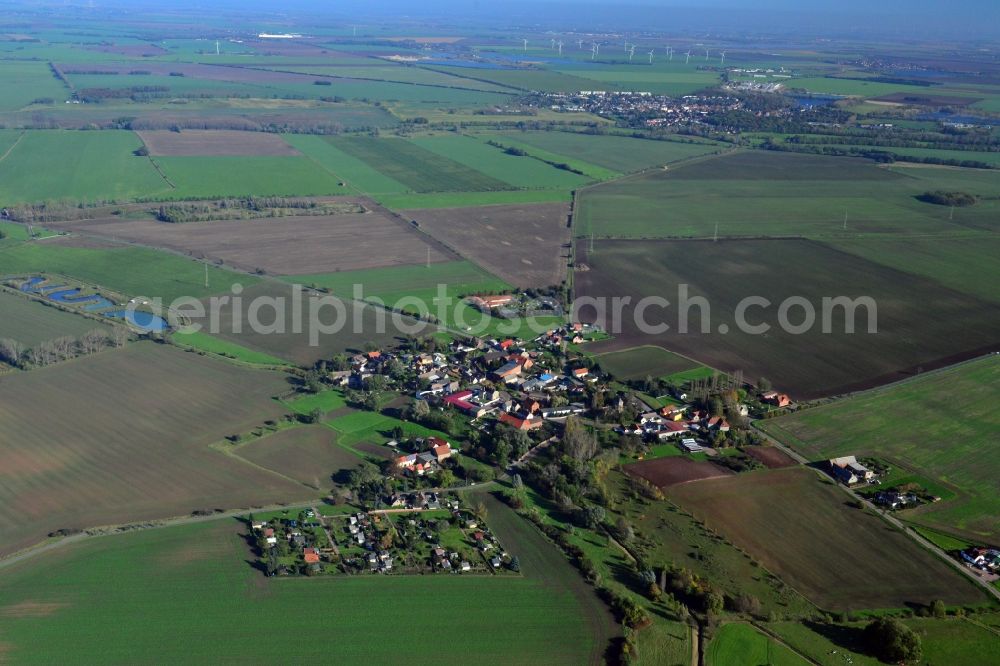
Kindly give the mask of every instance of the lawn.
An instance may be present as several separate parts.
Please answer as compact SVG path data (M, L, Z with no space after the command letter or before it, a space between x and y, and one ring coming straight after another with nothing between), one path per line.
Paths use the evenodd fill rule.
M959 573L871 513L848 506L848 496L836 488L832 481L821 480L813 471L801 468L787 468L735 475L672 486L665 491L668 497L703 521L705 525L760 560L765 567L823 609L848 610L898 608L913 604L926 604L939 598L950 604L978 603L986 600L979 589Z
M623 380L643 379L647 377L656 378L699 369L699 364L691 360L670 352L660 347L650 346L642 346L626 350L601 354L595 357L595 361L599 364L602 371L610 373L618 379Z
M642 238L800 236L815 238L866 237L879 234L960 236L971 228L994 229L996 222L996 202L991 200L961 211L959 219L949 221L949 208L923 203L915 197L931 190L964 190L988 199L1000 195L1000 172L930 168L883 168L859 158L813 156L763 151L742 151L682 164L587 188L581 191L575 229L576 236Z
M503 137L557 154L584 161L620 173L628 173L713 153L725 149L723 144L704 141L685 142L673 140L657 141L618 135L595 135L583 133L558 131L536 132L506 133Z
M898 271L812 241L765 239L718 241L597 241L591 254L588 241L577 242L577 261L589 269L574 273L575 297L602 298L609 316L603 317L591 306L577 308L580 318L597 321L616 338L588 346L590 353L616 351L642 345L661 346L725 372L741 370L754 381L763 375L798 401L866 388L993 350L1000 336L1000 306L953 290L924 277ZM869 307L855 308L854 332L850 332L844 307L829 307L824 315L824 299L870 297ZM806 305L794 305L781 317L782 304L804 303L816 314L812 325L795 329L805 321ZM611 297L630 297L616 323ZM668 300L668 307L652 300L644 312L637 310L647 296ZM935 316L927 315L930 303Z
M743 623L729 623L718 628L707 648L705 662L707 666L758 666L763 663L772 666L804 666L810 663L785 646L777 642L751 625Z
M29 130L0 163L0 198L7 204L28 202L57 201L81 202L120 201L142 197L154 197L168 194L172 189L156 171L148 158L136 156L132 152L143 145L134 133L127 131L89 131Z
M956 494L952 499L901 514L905 519L969 539L1000 541L1000 459L996 452L996 433L1000 431L1000 418L995 408L1000 396L1000 359L994 355L981 360L918 377L910 381L761 423L767 432L790 445L809 458L822 459L849 454L879 456L939 482Z
M312 495L302 487L211 450L209 445L225 436L246 431L284 411L271 397L286 387L282 374L253 370L183 352L169 346L140 341L125 348L6 377L0 385L0 430L6 434L0 456L0 551L9 553L41 540L52 531L64 528L81 528L182 515L198 509L248 506L307 498Z
M238 283L246 287L259 283L258 278L234 273L212 266L208 267L208 286L206 286L206 264L168 253L140 247L100 248L69 247L38 242L0 249L0 274L24 274L41 272L68 275L94 286L102 286L129 297L162 298L165 305L180 297L200 297L229 291L233 284Z
M64 311L54 306L44 304L22 296L0 291L0 310L4 314L0 320L0 338L11 338L29 347L45 341L64 336L79 338L94 329L108 331L109 326L93 319Z
M221 661L302 660L358 663L363 661L388 662L405 653L410 664L466 664L471 646L466 641L444 641L417 618L430 618L457 635L473 637L477 658L496 663L578 664L599 662L608 629L595 629L584 603L566 577L577 575L546 542L503 539L521 558L524 577L415 576L400 577L366 576L285 579L266 579L246 562L252 556L239 533L243 525L227 519L217 521L90 540L15 566L0 579L0 615L5 617L4 639L8 657L27 663L52 663L71 653L80 662L130 663L155 653L164 662L217 663ZM262 635L301 635L301 640L260 641ZM137 613L136 600L141 598L142 613Z
M346 401L342 391L335 389L330 390L325 390L315 394L309 394L289 400L283 401L283 404L291 409L296 413L306 415L318 409L324 414L328 413L346 406Z
M349 137L334 140L334 145L341 150L366 163L383 174L406 185L409 189L416 192L487 191L515 189L511 185L459 162L432 152L406 140L389 138L384 139L368 137Z
M453 160L516 188L545 189L573 189L591 181L589 178L564 170L528 156L514 156L497 147L488 145L484 139L465 135L443 135L409 139L411 143L442 157Z

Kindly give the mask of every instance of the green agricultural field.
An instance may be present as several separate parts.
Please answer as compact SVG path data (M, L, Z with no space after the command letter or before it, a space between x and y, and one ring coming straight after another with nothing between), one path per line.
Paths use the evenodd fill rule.
M266 196L305 196L343 194L343 188L339 186L337 178L327 170L315 168L317 163L302 157L256 156L225 157L217 156L177 157L154 157L153 159L174 187L168 194L169 198L216 198L251 195Z
M461 208L479 206L563 202L570 202L573 193L569 190L513 190L509 191L434 193L390 195L376 197L384 206L396 210L420 209Z
M705 663L709 666L758 666L763 663L772 666L804 666L811 663L749 624L741 623L730 623L719 627L707 648Z
M869 260L905 272L927 277L953 289L996 303L1000 300L1000 292L995 288L1000 281L1000 239L993 234L978 234L967 238L935 238L931 239L911 238L888 238L844 239L831 242L833 246ZM959 221L963 211L958 211L954 217Z
M521 557L523 577L416 576L410 577L367 576L282 579L267 579L246 563L252 556L241 536L242 522L223 520L90 540L23 562L5 571L0 583L5 649L9 657L27 663L48 663L72 653L79 662L130 662L155 653L158 660L207 664L221 661L314 660L353 663L364 661L388 662L405 653L410 664L458 664L467 662L470 646L464 641L446 641L413 618L432 617L457 635L474 636L477 657L492 662L567 664L597 663L610 635L609 621L588 609L598 602L572 569L539 535L528 533L503 542ZM262 635L301 636L295 640L257 640ZM135 599L141 598L143 611L137 615Z
M762 422L761 426L770 434L796 448L800 453L816 460L845 455L871 455L880 457L937 481L956 494L953 499L902 513L901 518L945 532L954 532L966 538L997 542L1000 538L1000 461L994 449L1000 422L995 406L1000 398L1000 358L994 356L937 372L899 384L777 419Z
M252 350L232 342L201 331L195 332L179 333L173 334L172 341L182 346L190 347L198 351L202 351L232 358L245 363L260 365L275 365L279 366L290 365L288 361L266 354Z
M513 156L496 147L488 145L481 139L463 135L410 138L410 142L435 154L454 160L491 177L517 188L546 189L572 189L590 181L587 177L554 167L542 161L526 156Z
M568 74L579 72L593 82L589 90L617 90L642 91L674 96L688 95L704 89L716 86L719 82L718 74L708 71L696 71L694 63L687 67L680 63L657 63L653 65L626 65L603 67L599 69L588 68L584 70L562 70ZM637 52L636 59L640 57Z
M642 346L626 350L601 354L593 358L600 366L601 370L610 373L619 380L631 380L649 377L655 378L674 375L678 373L699 369L701 366L696 362L655 346Z
M64 102L67 98L68 90L54 75L47 62L37 62L4 60L0 65L0 85L4 92L0 100L0 111L14 111L38 102L47 105Z
M362 456L371 456L370 450L365 451L365 445L381 447L387 441L393 438L393 430L398 427L403 429L404 437L428 437L435 436L446 440L450 437L445 433L427 428L418 424L401 420L383 413L351 409L323 422L325 426L336 431L338 444Z
M0 162L0 197L4 204L49 201L94 202L159 196L169 193L171 188L155 170L148 158L136 156L132 152L143 145L134 133L126 131L85 131L29 130Z
M248 286L256 284L260 279L246 275L240 275L212 266L208 267L208 288L205 283L205 264L164 252L138 247L104 248L70 247L34 242L0 249L0 274L24 274L41 272L68 275L94 286L102 286L129 297L138 296L163 299L164 306L181 297L204 297L212 294L228 292L233 284Z
M367 137L350 137L336 140L334 145L364 162L393 179L403 183L416 192L500 190L513 189L511 185L470 168L465 165L422 148L411 142L400 139L383 139Z
M848 505L847 495L835 487L833 481L820 479L813 471L798 467L741 474L675 485L666 490L668 497L720 534L761 561L772 572L823 609L848 610L897 608L916 603L926 605L939 598L950 604L978 604L986 599L979 588L950 566L924 550L876 516Z
M950 289L926 278L892 269L811 241L766 239L717 241L597 241L591 254L588 241L577 242L577 258L590 269L574 273L575 296L602 299L630 296L618 324L608 316L601 327L616 334L615 339L592 345L590 352L614 351L642 345L658 345L725 372L743 370L747 378L765 377L799 401L869 387L994 349L1000 336L1000 306ZM855 317L853 333L848 325L847 308L828 306L824 315L823 298L870 298L868 306L852 307ZM797 329L805 321L805 304L788 309L783 320L780 305L790 298L805 299L816 315L812 325ZM636 307L645 297L667 298L668 308L652 302L639 319ZM579 308L579 315L588 321L599 317L593 307ZM928 304L933 304L934 316L928 316ZM752 306L739 313L740 304ZM686 312L687 333L682 332ZM878 324L871 333L869 323ZM670 326L662 331L652 327Z
M283 413L281 406L270 397L288 387L282 374L242 368L149 342L137 342L123 348L5 377L0 384L0 431L5 433L0 462L0 553L7 554L43 540L48 533L65 528L76 529L184 515L199 509L229 508L305 499L314 496L303 487L212 450L209 445L230 434L241 433Z
M338 148L331 137L311 135L284 135L286 141L320 166L335 174L338 179L361 192L373 196L404 193L408 190L407 186L381 173L362 160Z
M595 135L573 132L548 131L544 132L517 132L502 135L501 143L511 140L524 145L531 153L531 147L602 167L616 173L628 173L704 155L725 149L724 145L711 142L658 141L615 135ZM586 167L581 167L583 171L588 172Z
M638 238L721 237L802 236L813 238L866 236L871 234L960 235L972 229L994 229L997 208L989 201L962 211L960 220L949 221L949 208L920 202L916 197L930 190L963 190L985 197L1000 196L1000 172L931 168L884 168L860 159L759 151L743 151L650 172L584 189L579 195L576 235L585 236Z
M614 86L606 86L590 78L584 78L576 73L566 73L542 69L473 69L454 67L436 66L434 70L483 81L490 82L527 91L564 92L577 92L581 90L614 89Z
M29 347L41 342L64 336L78 338L95 329L109 331L109 325L84 316L70 313L53 306L46 305L23 296L0 291L0 310L4 314L0 319L0 338L11 338Z
M510 94L510 88L497 85L427 68L392 64L382 61L378 64L372 64L370 59L349 58L342 64L306 65L284 65L268 68L288 72L296 72L330 77L363 79L413 84L418 85L447 87Z

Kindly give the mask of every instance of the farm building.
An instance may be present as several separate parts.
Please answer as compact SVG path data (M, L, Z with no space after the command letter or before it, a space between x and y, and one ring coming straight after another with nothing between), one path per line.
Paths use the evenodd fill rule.
M855 456L845 456L828 460L832 475L846 485L852 485L864 481L864 482L871 481L875 476L873 472L857 461Z

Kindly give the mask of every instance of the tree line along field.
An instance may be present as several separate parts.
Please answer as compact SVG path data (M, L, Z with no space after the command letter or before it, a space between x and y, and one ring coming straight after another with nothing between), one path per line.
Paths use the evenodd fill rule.
M713 237L717 230L720 237L802 236L811 238L868 236L873 234L914 235L955 235L977 228L995 228L995 202L987 201L959 212L951 221L949 208L920 202L916 197L931 190L962 190L990 199L1000 194L1000 175L989 171L963 169L882 167L858 158L813 156L763 151L742 151L670 167L587 188L580 192L575 229L576 236L647 238Z
M926 278L897 271L811 241L770 239L734 241L597 241L591 253L587 242L578 242L578 261L589 268L575 273L575 296L602 298L629 296L633 300L624 307L621 328L613 340L593 345L591 352L615 351L646 344L658 345L726 372L742 369L748 378L766 377L799 400L864 388L994 349L1000 336L1000 307L945 287ZM874 298L878 332L869 333L866 309L857 310L854 333L848 333L843 308L835 308L824 318L823 297ZM782 329L778 316L779 304L791 297L805 298L816 311L815 325L800 334ZM643 314L650 325L668 324L669 331L644 333L633 316L637 302L648 295L666 298L672 305L667 308L651 307ZM764 335L738 327L735 313L740 301L748 297L765 297L771 305L746 311L747 324L766 324L771 327ZM708 310L693 305L689 310L689 331L681 334L680 285L687 285L690 297L707 298ZM577 313L586 320L597 318L594 309L586 306ZM801 307L787 317L793 325L802 323ZM702 313L707 313L708 327L702 330ZM829 322L828 332L823 332L823 318Z
M490 506L491 525L521 561L523 576L357 576L334 578L268 579L246 563L252 556L240 533L245 529L243 523L226 519L89 540L8 568L0 582L0 617L5 618L4 654L17 661L44 663L71 653L81 661L126 662L154 652L159 660L217 664L218 660L315 659L352 663L366 660L391 661L403 653L411 663L458 663L466 659L473 644L477 657L489 661L564 664L597 663L614 629L601 604L571 566L529 525L509 524L500 503ZM418 618L430 618L469 641L447 641ZM259 636L273 633L311 637L295 641L260 641ZM136 595L142 596L143 614L135 613Z
M288 387L281 374L247 369L142 341L125 348L6 377L0 383L0 426L7 442L0 454L0 531L3 553L13 552L44 539L48 533L65 528L81 528L183 515L198 509L245 506L308 498L311 493L304 487L211 450L208 445L225 436L244 431L282 413L281 406L269 398Z
M810 458L823 459L845 455L875 456L942 484L954 493L954 498L901 513L903 519L975 541L997 542L1000 538L1000 476L995 436L1000 427L995 407L1000 396L1000 360L995 355L908 381L758 424L766 431Z
M68 336L78 338L95 329L109 331L109 326L101 322L63 311L58 308L34 301L25 296L0 290L0 310L4 314L0 320L0 337L13 339L28 347L59 337Z
M721 477L672 486L665 491L668 497L714 530L762 561L765 567L824 610L848 610L897 608L912 604L928 605L937 598L954 605L977 604L987 600L980 590L953 568L913 543L906 535L889 527L881 518L850 506L831 480L820 479L812 470L789 468Z

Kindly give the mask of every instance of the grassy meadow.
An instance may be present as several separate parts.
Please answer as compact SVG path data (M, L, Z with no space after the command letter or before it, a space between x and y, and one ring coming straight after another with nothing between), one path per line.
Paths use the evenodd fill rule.
M0 291L0 310L4 314L0 321L0 338L11 338L29 347L41 342L64 336L79 338L88 332L97 329L107 331L110 327L106 324L87 317L70 313L53 306L49 306L20 295Z
M648 376L655 378L675 375L697 369L701 367L698 363L668 351L660 347L650 346L643 346L621 351L598 354L594 358L602 370L609 373L622 380L643 379Z

